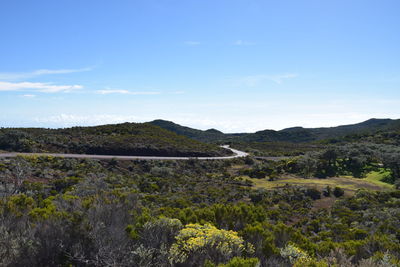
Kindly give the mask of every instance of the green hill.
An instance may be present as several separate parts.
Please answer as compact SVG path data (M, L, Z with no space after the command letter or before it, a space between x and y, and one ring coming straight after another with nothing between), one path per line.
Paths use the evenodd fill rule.
M154 125L147 123L122 123L124 124L107 125L92 127L77 127L61 129L25 128L4 128L0 129L0 150L24 152L42 152L65 153L96 154L123 155L162 156L220 156L229 154L230 152L215 145L206 144L188 138Z
M128 123L90 127L77 127L61 129L26 128L0 128L0 150L24 152L46 152L124 155L180 156L217 156L226 155L230 152L218 147L214 143L234 143L256 144L281 142L292 143L306 143L325 140L332 142L364 140L384 143L388 141L400 143L400 120L382 119L371 119L361 123L327 128L308 128L296 127L284 129L279 131L271 130L265 130L252 133L226 134L214 129L204 131L183 126L164 120L157 120L147 123Z
M296 127L284 129L279 131L269 130L260 131L255 133L245 135L240 137L240 141L253 142L274 142L278 141L283 142L292 142L296 143L317 141L331 139L339 139L351 135L368 135L376 133L380 131L390 131L400 129L400 120L382 119L372 119L356 124L322 128L308 128Z
M182 126L173 122L164 120L155 120L148 123L158 126L165 129L176 133L177 134L185 136L199 141L208 142L212 142L226 139L227 135L217 130L213 129L211 129L204 131L188 127Z
M381 132L400 131L400 120L382 119L371 119L366 121L356 124L322 128L310 128L296 127L284 129L279 131L271 130L264 130L253 133L225 134L219 131L212 129L205 131L195 129L179 125L169 121L159 120L149 122L152 124L196 140L212 143L213 142L282 142L303 143L323 140L343 138L347 136L356 135L371 135Z

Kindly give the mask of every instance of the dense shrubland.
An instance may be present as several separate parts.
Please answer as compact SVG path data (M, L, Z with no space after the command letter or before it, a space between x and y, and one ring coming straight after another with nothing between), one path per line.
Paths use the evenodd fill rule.
M319 190L288 185L274 190L252 189L249 182L230 172L234 166L246 164L251 169L270 168L271 173L285 172L287 168L298 168L299 163L279 162L268 164L247 159L239 159L227 161L103 161L55 158L51 157L18 157L13 159L0 161L1 192L0 209L0 266L57 266L62 265L85 266L301 266L398 266L400 257L400 191L377 192L360 190L351 198L344 198L338 193L336 203L331 207L316 209L314 204L328 196ZM367 165L377 163L374 155L366 159ZM336 193L332 187L330 198Z
M0 129L0 150L22 152L42 152L65 153L96 154L123 155L177 156L218 156L231 154L229 150L226 150L214 145L206 144L199 142L147 123L123 123L125 124L108 125L92 127L77 127L62 129L18 128L4 128Z

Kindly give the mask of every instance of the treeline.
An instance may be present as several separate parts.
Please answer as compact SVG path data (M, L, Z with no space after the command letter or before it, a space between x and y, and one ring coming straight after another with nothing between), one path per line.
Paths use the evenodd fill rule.
M0 129L0 150L22 152L43 152L66 153L93 154L122 155L167 156L187 156L191 157L206 156L214 156L229 155L230 151L221 148L215 145L206 144L187 138L153 125L146 123L123 123L125 124L108 125L93 127L77 127L62 129L18 128L4 128Z
M269 191L251 189L248 182L239 179L230 173L231 168L239 164L250 163L247 158L228 161L202 161L192 160L179 162L135 161L104 161L69 159L46 157L19 157L14 159L0 161L1 192L0 211L0 266L58 266L62 265L83 266L393 266L400 264L400 191L376 192L360 190L351 198L340 198L332 208L319 210L314 208L313 191L306 188L288 186Z

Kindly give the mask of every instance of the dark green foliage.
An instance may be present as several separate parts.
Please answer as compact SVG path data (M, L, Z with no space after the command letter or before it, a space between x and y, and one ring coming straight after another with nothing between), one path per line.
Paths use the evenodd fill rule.
M227 263L218 265L218 267L257 267L259 263L259 260L256 258L252 258L248 259L237 257L235 257Z
M214 145L205 144L174 133L157 126L146 123L123 123L125 124L107 125L92 127L77 127L62 129L50 129L30 128L10 129L4 128L0 129L0 149L11 151L26 152L43 152L66 153L95 154L118 155L138 155L161 156L188 156L192 157L205 156L215 156L226 155L231 152Z
M7 150L22 152L22 151L27 152L31 152L33 148L33 144L28 133L22 130L15 129L11 129L7 131L3 130L2 128L3 132L0 136L0 149Z
M400 150L397 146L387 145L366 143L352 144L330 146L329 149L316 152L308 152L304 155L296 158L288 159L283 159L286 163L283 167L285 171L298 174L304 177L316 177L323 178L339 176L345 176L349 175L358 178L363 178L368 173L372 171L382 171L390 173L381 181L393 184L400 178Z
M344 195L344 191L343 189L339 187L335 187L333 191L333 195L338 198L339 197L343 196Z
M178 134L184 136L200 141L205 142L211 142L223 140L225 139L226 135L223 133L214 129L210 129L206 131L199 130L179 125L174 123L170 121L160 120L155 120L148 123L154 125L155 125Z
M342 138L348 138L348 136L356 135L358 136L375 134L381 132L385 133L400 129L400 120L380 119L371 119L357 124L326 128L308 128L296 127L284 129L279 131L269 130L265 130L254 133L232 134L224 134L216 130L212 129L205 131L198 130L182 126L169 121L157 120L150 122L151 124L159 126L163 128L194 139L206 142L222 142L245 143L255 143L251 146L269 146L268 142L283 142L300 143L318 141L330 139L330 143L340 142Z
M239 172L243 175L246 175L252 178L260 178L258 179L264 178L268 176L270 177L272 176L276 176L276 173L275 166L272 165L274 164L269 164L265 163L263 164L259 163L254 165L250 168L241 170L241 172Z
M321 193L318 189L314 188L308 188L306 191L306 196L309 196L311 199L316 200L321 198Z

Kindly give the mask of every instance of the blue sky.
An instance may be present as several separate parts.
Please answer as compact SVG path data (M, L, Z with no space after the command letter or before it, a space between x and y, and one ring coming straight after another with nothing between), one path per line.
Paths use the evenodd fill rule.
M310 127L329 126L359 122L371 118L400 118L400 2L396 0L326 0L263 1L259 0L143 0L56 0L1 0L0 6L0 127L20 126L63 127L78 125L94 125L127 121L140 122L161 118L200 129L216 128L226 132L239 132L300 126Z

